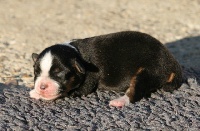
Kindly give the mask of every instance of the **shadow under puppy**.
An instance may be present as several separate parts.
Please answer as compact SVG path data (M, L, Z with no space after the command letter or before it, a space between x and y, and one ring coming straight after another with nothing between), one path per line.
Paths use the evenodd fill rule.
M30 91L30 95L32 98L50 100L65 96L76 96L87 95L93 92L98 88L120 92L125 92L124 96L110 101L109 106L123 107L131 102L135 102L145 97L150 97L151 93L156 91L158 89L162 88L166 91L172 91L180 87L182 82L182 72L181 67L169 51L159 41L147 34L133 31L125 31L121 32L81 39L74 40L68 43L54 45L43 50L39 55L34 53L32 55L34 63L34 72L35 76L34 78L35 84L34 89Z

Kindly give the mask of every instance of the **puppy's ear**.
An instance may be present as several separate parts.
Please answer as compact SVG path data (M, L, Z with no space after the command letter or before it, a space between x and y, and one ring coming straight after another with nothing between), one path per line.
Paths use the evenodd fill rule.
M74 66L77 72L83 74L85 74L85 69L83 65L76 59L74 61Z
M35 63L39 55L35 53L32 53L32 58Z

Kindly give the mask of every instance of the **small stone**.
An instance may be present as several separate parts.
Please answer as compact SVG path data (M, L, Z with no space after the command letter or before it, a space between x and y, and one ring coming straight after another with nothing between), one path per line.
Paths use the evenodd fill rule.
M25 73L20 76L23 78L29 78L33 76L30 74Z
M6 80L5 85L12 86L18 86L18 81L16 79L12 78L8 79L10 80Z
M7 58L9 57L4 56L0 56L0 62L2 62L9 59Z

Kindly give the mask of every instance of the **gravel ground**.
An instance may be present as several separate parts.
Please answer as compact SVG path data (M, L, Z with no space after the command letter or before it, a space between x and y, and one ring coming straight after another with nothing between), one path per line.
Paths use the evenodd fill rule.
M142 129L164 129L168 130L175 129L198 129L200 124L199 97L200 60L200 0L186 0L178 1L170 0L166 1L152 0L142 0L138 1L122 0L124 1L116 0L109 1L103 0L99 1L87 0L69 0L65 1L55 0L45 0L41 1L37 0L32 1L20 0L0 0L0 93L0 127L4 128L20 130L33 129L33 130L42 129L72 129L105 130L106 128L133 129L137 128ZM33 72L31 54L34 52L38 53L47 47L56 43L64 42L76 38L82 38L119 31L123 30L132 30L144 32L150 34L158 39L165 44L184 68L184 74L188 81L189 85L183 84L181 88L172 94L168 93L157 92L148 100L143 100L122 109L111 108L107 106L109 100L120 94L102 92L98 92L93 94L88 97L79 99L66 98L55 102L32 101L28 96L29 87L33 87Z

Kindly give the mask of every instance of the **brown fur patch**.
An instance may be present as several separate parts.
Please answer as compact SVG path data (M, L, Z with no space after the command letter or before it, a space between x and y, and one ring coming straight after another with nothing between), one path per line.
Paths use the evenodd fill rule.
M126 94L129 98L130 102L134 102L135 88L137 75L141 73L144 69L145 68L140 67L135 74L131 79L129 87L126 92Z
M172 82L173 78L174 80L175 74L176 73L171 73L168 80L166 81L168 82Z
M79 71L77 72L83 72L81 70L77 64L75 64L75 68Z
M143 71L145 69L141 67L140 67L136 73L136 75L137 75Z

